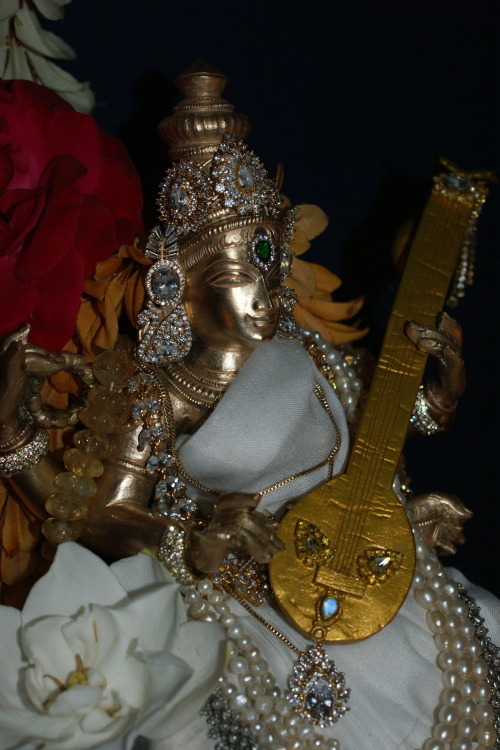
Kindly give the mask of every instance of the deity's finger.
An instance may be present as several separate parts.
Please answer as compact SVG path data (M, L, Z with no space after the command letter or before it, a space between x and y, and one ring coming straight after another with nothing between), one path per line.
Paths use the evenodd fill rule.
M449 336L458 350L461 351L463 340L462 328L455 319L449 316L446 312L442 312L438 317L438 328Z
M225 493L220 496L215 508L215 513L218 515L228 511L237 511L246 510L250 511L256 508L260 501L261 495L259 494L239 492L231 492L229 493Z

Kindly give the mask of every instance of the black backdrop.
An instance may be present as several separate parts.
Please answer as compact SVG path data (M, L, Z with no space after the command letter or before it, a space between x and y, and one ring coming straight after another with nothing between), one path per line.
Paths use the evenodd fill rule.
M499 142L499 4L493 0L421 0L412 3L399 0L328 0L251 1L149 0L73 0L63 21L49 26L75 48L79 58L65 67L80 79L90 79L98 101L94 113L100 125L124 140L145 183L146 217L154 222L154 193L166 163L164 147L156 140L155 129L177 98L172 82L196 57L206 59L231 78L225 93L238 109L250 116L254 127L248 141L273 174L277 162L285 164L285 192L293 201L319 203L330 216L331 223L308 257L329 266L344 278L344 295L366 294L364 319L372 327L367 342L374 350L379 344L397 281L389 260L390 243L398 226L423 206L438 155L445 155L466 169L493 168L500 175ZM476 515L466 528L468 543L453 560L470 578L499 592L500 504L498 494L498 450L497 348L500 334L497 315L499 187L495 188L481 218L476 281L455 313L464 328L469 384L452 431L431 439L415 438L407 451L408 467L416 491L439 490L457 493Z

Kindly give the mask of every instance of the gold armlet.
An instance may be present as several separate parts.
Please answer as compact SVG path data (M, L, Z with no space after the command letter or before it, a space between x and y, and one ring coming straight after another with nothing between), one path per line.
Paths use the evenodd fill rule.
M410 418L410 422L418 432L424 435L432 435L445 430L449 427L451 417L454 413L455 409L454 407L446 411L440 420L435 419L431 414L430 409L433 405L430 402L428 389L421 385L418 390L416 401Z

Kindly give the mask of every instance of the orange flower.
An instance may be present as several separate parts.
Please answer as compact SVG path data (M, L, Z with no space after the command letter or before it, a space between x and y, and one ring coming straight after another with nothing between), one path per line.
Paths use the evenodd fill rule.
M363 297L346 302L335 302L331 294L342 285L340 278L321 265L301 260L297 256L302 255L310 248L312 239L324 231L328 223L328 217L320 207L310 204L305 204L300 207L293 240L289 245L294 254L292 265L292 277L285 283L296 291L298 302L294 311L295 318L300 325L311 330L318 331L324 339L333 345L338 345L358 340L368 332L367 328L359 329L357 322L351 325L341 322L353 318L360 310L363 304Z
M39 547L40 531L42 521L18 498L11 495L4 483L0 481L0 603L15 606L21 606L40 563L40 551Z

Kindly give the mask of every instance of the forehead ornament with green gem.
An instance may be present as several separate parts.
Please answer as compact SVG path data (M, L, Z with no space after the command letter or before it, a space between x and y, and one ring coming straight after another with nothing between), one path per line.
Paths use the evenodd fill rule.
M258 229L254 237L250 243L249 250L249 258L250 262L263 271L268 271L274 264L278 256L276 244L272 238L262 229Z

